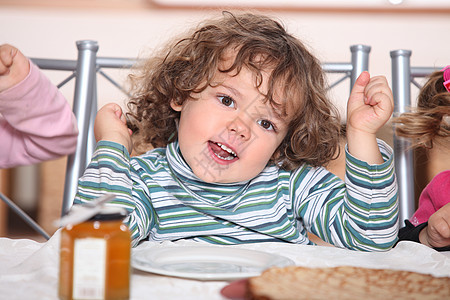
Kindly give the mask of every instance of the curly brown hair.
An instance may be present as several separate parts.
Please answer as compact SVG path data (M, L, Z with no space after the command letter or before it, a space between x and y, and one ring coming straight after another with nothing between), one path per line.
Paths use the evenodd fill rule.
M236 74L245 66L255 74L256 87L260 86L263 72L270 69L269 87L265 99L285 116L295 108L295 113L289 113L289 128L287 135L273 156L271 162L279 164L283 169L292 170L305 163L315 166L321 166L326 164L338 154L340 122L337 110L326 96L327 86L323 70L319 62L297 38L287 32L279 22L266 16L249 13L233 14L225 11L220 18L205 21L192 31L162 49L162 54L148 59L135 75L129 75L132 83L132 97L128 104L129 111L128 115L129 125L136 134L135 147L163 147L177 138L177 121L181 114L170 107L171 100L180 105L188 100L193 101L192 94L201 92L212 84L217 71ZM236 53L233 64L228 69L220 69L228 50L232 50ZM284 100L281 107L273 100L276 87L281 90Z
M411 139L413 148L421 147L428 148L433 148L433 140L437 137L445 138L450 136L450 124L446 121L445 116L450 116L450 93L445 88L443 84L444 80L442 71L436 71L429 75L427 81L420 91L418 98L417 107L409 112L403 113L399 116L393 119L393 123L396 124L395 132L399 136Z

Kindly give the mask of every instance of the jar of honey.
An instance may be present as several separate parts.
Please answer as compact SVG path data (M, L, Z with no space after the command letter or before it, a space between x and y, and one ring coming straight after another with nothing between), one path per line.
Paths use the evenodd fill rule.
M108 207L104 207L94 217L75 225L67 224L61 231L60 263L59 274L59 289L58 293L60 299L129 299L131 238L128 227L122 222L125 217L125 210Z

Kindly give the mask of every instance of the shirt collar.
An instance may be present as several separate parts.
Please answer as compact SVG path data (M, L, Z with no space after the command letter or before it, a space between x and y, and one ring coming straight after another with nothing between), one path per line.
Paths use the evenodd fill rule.
M248 185L249 181L245 181L233 183L209 183L205 182L199 178L195 175L190 167L183 158L180 150L178 141L175 141L167 146L166 154L169 165L172 171L179 180L181 184L183 184L188 187L192 190L192 186L196 186L196 190L200 189L206 192L212 192L217 193L223 197L223 196L236 194L239 190L244 188Z

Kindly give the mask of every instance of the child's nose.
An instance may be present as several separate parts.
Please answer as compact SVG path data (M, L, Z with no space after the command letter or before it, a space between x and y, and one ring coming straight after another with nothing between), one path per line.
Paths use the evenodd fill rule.
M228 126L227 124L227 129L238 137L244 140L249 140L251 137L251 130L249 124L246 123L242 118L238 117L229 122Z

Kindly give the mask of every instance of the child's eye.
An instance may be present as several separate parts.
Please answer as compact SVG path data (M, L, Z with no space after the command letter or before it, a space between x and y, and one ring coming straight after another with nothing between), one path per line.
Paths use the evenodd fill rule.
M235 106L235 102L231 97L224 95L219 95L218 98L220 102L224 105L229 107L233 107Z
M261 127L267 130L274 130L275 132L275 128L271 122L267 120L259 120L258 123Z

